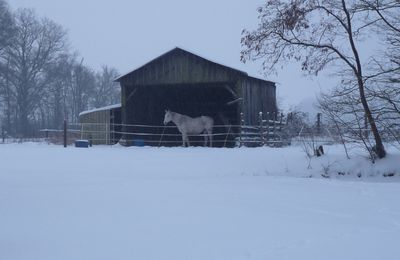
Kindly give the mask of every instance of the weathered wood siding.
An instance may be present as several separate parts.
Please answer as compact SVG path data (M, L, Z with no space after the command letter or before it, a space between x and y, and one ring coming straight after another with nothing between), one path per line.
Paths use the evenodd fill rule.
M121 126L118 124L121 124L121 108L114 108L112 109L108 109L91 112L80 115L79 120L81 124L81 138L91 140L93 144L113 144L117 142L121 135L117 132L121 132Z
M110 110L102 110L104 111L89 112L91 113L84 114L79 117L79 120L81 124L81 131L82 135L81 138L91 140L93 144L110 144Z
M129 86L140 85L181 84L190 84L216 82L228 82L237 81L239 77L246 74L243 72L231 69L206 60L197 56L179 49L168 53L152 61L135 71L125 76L120 79L121 85Z
M246 77L241 80L241 92L243 100L241 109L244 115L245 125L259 125L259 112L262 112L265 117L267 113L277 113L276 94L276 88L274 83L250 77Z

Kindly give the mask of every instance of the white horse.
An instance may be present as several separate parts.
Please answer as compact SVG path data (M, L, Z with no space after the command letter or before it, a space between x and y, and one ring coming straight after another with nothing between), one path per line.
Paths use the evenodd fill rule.
M190 146L188 135L195 134L193 135L201 134L205 132L204 139L205 141L204 146L207 146L207 137L209 141L210 147L212 147L212 133L214 122L213 118L206 116L202 116L194 118L174 112L167 110L165 110L164 125L165 125L172 121L175 124L182 135L183 146L185 147L185 143Z

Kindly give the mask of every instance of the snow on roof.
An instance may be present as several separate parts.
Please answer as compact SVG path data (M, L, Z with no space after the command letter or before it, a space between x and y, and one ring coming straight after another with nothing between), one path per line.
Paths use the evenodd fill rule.
M121 106L120 102L119 104L116 104L103 107L99 108L97 108L81 112L79 115L80 116L94 112L108 110L116 108L120 108Z

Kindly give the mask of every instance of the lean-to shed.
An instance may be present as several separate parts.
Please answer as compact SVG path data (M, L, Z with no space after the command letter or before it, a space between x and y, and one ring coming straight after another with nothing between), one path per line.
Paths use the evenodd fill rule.
M89 140L94 144L115 144L120 140L121 136L120 132L121 130L121 104L116 104L109 106L103 107L81 112L79 115L79 122L81 125L81 138Z

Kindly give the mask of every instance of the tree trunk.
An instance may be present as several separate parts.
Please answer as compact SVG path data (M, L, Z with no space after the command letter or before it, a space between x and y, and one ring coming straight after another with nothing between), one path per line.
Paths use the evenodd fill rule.
M380 135L370 109L369 107L365 96L364 85L363 81L358 76L358 83L361 102L363 106L365 113L366 116L370 125L375 141L375 153L377 154L378 158L383 158L386 156L386 152Z
M356 67L351 66L357 79L358 86L360 95L360 99L366 116L370 125L375 141L375 152L378 158L383 158L387 155L380 135L368 104L367 100L365 96L365 88L363 78L362 68L361 61L359 54L354 41L352 27L351 16L346 6L345 0L342 0L342 8L346 15L348 27L344 26L347 31L349 40L350 46L354 55L354 58L356 63Z
M17 134L21 137L28 137L29 130L29 126L28 117L26 112L20 111L18 121L18 125Z

